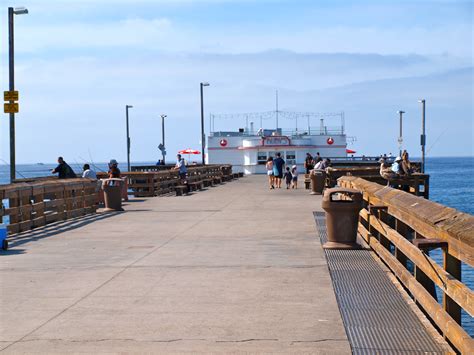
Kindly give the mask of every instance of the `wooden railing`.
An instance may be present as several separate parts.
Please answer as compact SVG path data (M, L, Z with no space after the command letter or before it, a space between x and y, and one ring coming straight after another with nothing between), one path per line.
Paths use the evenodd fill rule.
M361 178L345 176L337 180L340 186L353 188L363 192L366 207L360 211L359 233L362 237L394 273L444 336L461 354L474 354L474 341L461 326L461 309L465 310L470 316L474 316L474 294L461 280L461 263L474 266L474 216L456 210L402 191L368 181ZM428 250L442 247L444 261L443 266L438 265L429 255ZM443 303L439 304L436 298L436 286L441 290Z
M379 166L375 166L371 167L340 167L336 168L332 167L327 168L326 182L326 186L331 187L336 186L338 179L343 176L352 176L361 177L369 181L375 182L382 185L387 185L388 181L379 175ZM390 185L395 186L399 189L403 189L417 196L422 196L428 199L429 197L429 174L414 173L409 176L402 176L396 179L390 180Z
M163 171L142 171L123 172L122 177L126 178L128 183L128 188L135 197L147 197L158 196L174 192L176 187L181 184L177 170L167 170ZM217 181L227 180L232 177L232 165L205 165L207 166L188 167L188 181L192 183L196 182L200 182L211 179ZM106 173L97 173L98 178L106 178Z
M19 233L37 227L43 226L50 223L80 216L96 212L97 206L97 181L88 179L62 179L53 181L49 180L27 183L19 183L4 185L0 185L0 198L1 202L0 221L5 221L8 217L9 221L8 228L9 233Z

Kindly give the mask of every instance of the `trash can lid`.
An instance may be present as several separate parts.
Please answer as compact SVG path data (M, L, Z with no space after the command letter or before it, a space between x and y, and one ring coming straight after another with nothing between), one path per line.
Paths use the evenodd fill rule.
M339 193L341 194L348 195L351 197L352 201L361 201L363 196L361 191L354 189L349 188L335 187L336 188L326 189L323 196L323 201L333 201L332 196Z

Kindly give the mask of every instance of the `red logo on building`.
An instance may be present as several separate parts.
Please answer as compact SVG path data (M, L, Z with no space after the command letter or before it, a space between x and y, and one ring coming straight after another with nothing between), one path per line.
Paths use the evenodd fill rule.
M331 137L330 136L327 140L327 144L330 145L332 145L334 143L334 139Z
M220 139L220 144L222 147L226 147L228 143L226 139L222 139L221 141Z

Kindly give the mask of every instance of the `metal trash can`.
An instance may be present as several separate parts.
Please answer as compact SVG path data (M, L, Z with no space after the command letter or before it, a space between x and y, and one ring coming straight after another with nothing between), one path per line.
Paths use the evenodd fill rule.
M122 207L122 190L123 180L119 178L111 178L102 180L103 183L102 186L104 193L105 211L125 211Z
M358 249L361 247L356 243L359 215L359 213L362 208L363 196L359 190L337 187L335 188L327 189L324 194L322 202L322 207L326 213L327 241L322 247L326 249Z
M311 181L311 195L322 194L325 186L326 175L326 171L324 170L316 170L316 169L311 171L310 177Z

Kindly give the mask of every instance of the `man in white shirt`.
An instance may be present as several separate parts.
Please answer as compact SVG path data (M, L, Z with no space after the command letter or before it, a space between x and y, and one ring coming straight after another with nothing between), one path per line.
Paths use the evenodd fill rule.
M174 169L176 170L180 170L178 171L180 179L184 181L186 178L187 172L187 168L185 162L185 161L181 156L179 153L177 156L177 162Z
M96 172L91 169L89 164L85 164L84 163L83 170L82 178L97 179L97 177Z

